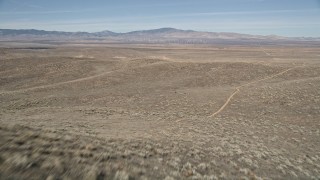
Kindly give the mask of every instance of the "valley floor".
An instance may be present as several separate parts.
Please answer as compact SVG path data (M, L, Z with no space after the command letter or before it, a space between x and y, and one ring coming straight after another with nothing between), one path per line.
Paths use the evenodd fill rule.
M0 179L192 179L320 179L320 47L276 46L213 46L107 45L90 45L70 44L56 45L45 48L30 48L28 44L0 49Z

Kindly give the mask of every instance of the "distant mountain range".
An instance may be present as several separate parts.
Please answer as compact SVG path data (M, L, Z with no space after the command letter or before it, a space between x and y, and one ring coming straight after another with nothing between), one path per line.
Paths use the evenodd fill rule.
M299 42L304 41L316 42L320 41L320 38L304 37L294 37L296 38L271 35L267 36L222 32L202 32L190 30L183 30L172 28L162 28L158 29L135 31L124 33L118 33L106 30L104 31L92 33L84 32L73 32L53 31L49 31L30 29L24 29L20 30L14 29L0 29L0 41L33 40L91 40L132 43L167 43L190 44L201 44L224 43L244 43L253 42L270 43L275 41L288 42Z

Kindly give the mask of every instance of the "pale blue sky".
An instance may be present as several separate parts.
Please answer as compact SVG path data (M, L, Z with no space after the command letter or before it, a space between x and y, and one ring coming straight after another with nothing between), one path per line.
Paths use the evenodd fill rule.
M150 29L165 27L171 27L175 28L217 32L232 32L267 35L271 34L287 36L307 36L320 37L320 0L112 0L7 0L0 0L0 28L25 29L62 30L63 31L84 31L93 32L105 30L109 30L117 32L126 32L135 30Z

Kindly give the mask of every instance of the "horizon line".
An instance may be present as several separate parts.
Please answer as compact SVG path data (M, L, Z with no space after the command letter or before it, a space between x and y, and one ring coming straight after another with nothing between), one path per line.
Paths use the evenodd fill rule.
M214 31L206 31L187 29L182 29L171 27L163 27L159 28L143 29L138 30L134 30L123 32L118 32L106 29L98 31L88 32L90 31L74 31L56 30L46 30L42 29L26 28L27 29L21 28L17 28L19 29L13 28L15 29L9 28L0 28L0 30L35 30L39 31L56 32L76 33L85 33L92 34L101 32L106 31L108 31L112 33L121 34L125 34L133 32L143 31L147 31L163 29L172 29L184 31L190 31L206 33L229 33L245 35L262 36L262 37L275 36L289 38L320 38L319 36L286 36L274 34L263 35L259 34L254 34L244 33L225 31L218 31L220 32Z

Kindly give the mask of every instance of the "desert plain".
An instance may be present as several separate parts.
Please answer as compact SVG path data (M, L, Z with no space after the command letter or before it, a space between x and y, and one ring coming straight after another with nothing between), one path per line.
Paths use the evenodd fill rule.
M51 44L27 43L8 43L2 42L0 50L0 179L163 179L167 180L180 179L320 179L320 46L310 45L202 45L112 44L70 43Z

